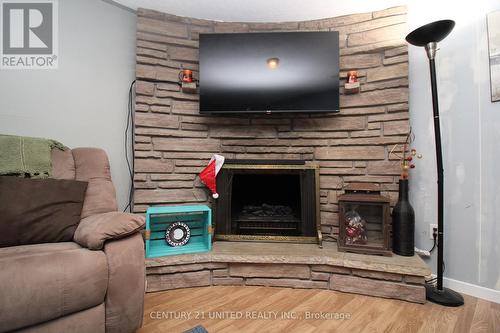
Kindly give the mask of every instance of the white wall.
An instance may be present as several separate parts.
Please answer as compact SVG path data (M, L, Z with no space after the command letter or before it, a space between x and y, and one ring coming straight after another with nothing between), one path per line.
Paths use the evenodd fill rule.
M0 70L0 133L53 138L70 147L100 147L107 151L110 159L113 180L116 187L120 209L126 205L129 183L129 178L124 155L124 133L126 122L128 91L130 83L135 77L135 44L136 18L134 13L99 0L59 0L59 68L55 70Z

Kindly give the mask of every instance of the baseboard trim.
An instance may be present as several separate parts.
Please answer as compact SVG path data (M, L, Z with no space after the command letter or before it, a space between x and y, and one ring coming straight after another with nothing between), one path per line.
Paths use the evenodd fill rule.
M444 286L452 289L458 292L476 297L500 304L500 291L464 282L448 278L443 278Z

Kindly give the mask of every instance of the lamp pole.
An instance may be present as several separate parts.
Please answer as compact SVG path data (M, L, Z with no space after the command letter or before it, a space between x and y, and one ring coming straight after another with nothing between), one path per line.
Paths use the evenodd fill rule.
M437 169L438 223L438 230L437 247L438 251L437 266L437 285L426 284L426 297L429 301L446 306L459 306L464 304L463 297L458 293L448 288L443 287L444 243L444 170L443 166L441 136L439 110L435 60L437 49L437 43L444 39L453 29L455 22L451 20L442 20L427 24L415 30L406 36L407 43L417 46L424 46L429 60L432 98L435 142Z
M437 282L437 290L443 290L443 265L438 263L443 263L444 241L443 232L444 208L443 210L444 194L444 172L442 156L441 136L438 99L437 83L436 76L435 58L437 47L437 43L431 42L424 46L429 60L432 97L433 112L434 124L435 144L437 167L438 205L438 232L437 245L438 249Z

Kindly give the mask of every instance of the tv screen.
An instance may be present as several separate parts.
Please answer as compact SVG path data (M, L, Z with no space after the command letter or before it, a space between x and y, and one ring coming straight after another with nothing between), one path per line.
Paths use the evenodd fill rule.
M218 34L200 34L199 49L199 65L200 113L266 113L289 112L339 112L339 32L279 32L277 33L240 33Z

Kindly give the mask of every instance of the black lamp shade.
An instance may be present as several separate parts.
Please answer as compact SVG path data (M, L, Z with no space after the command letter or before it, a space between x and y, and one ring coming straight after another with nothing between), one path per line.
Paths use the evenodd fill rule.
M432 42L436 43L442 41L451 32L455 25L455 22L452 20L440 20L427 24L416 29L406 36L406 41L411 44L417 46L424 46Z

